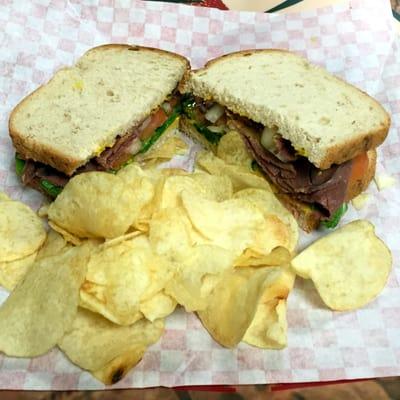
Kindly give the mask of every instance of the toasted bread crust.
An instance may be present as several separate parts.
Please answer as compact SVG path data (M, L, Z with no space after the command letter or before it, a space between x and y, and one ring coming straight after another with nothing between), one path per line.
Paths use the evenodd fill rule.
M347 82L339 77L333 76L339 81L368 97L374 104L378 108L384 111L385 116L379 128L365 132L361 132L357 136L345 141L339 145L334 145L325 153L324 157L317 161L309 160L316 166L321 169L328 169L334 164L339 164L352 159L358 155L375 148L381 144L387 136L391 122L390 116L378 101L370 96L365 92ZM292 54L292 52L281 49L247 49L221 56L208 61L203 67L193 72L196 74L201 74L201 72L223 60L230 58L237 58L249 56L255 53L269 53L273 52L287 54ZM240 110L233 110L243 116L252 119L253 110L242 106L241 105ZM205 100L216 100L211 97ZM224 104L229 108L229 104Z
M340 164L366 152L375 152L375 159L376 157L376 153L375 149L384 141L387 136L390 124L390 118L387 114L388 119L385 124L378 130L365 133L354 139L348 141L340 146L332 147L318 167L321 169L327 169L333 164Z
M313 211L309 205L305 203L301 202L286 194L280 193L276 193L277 197L284 206L292 213L296 220L300 228L304 231L308 233L318 228L320 221L319 213Z
M46 84L40 86L20 101L10 113L8 124L9 134L15 148L20 157L24 159L30 159L36 161L42 162L64 172L68 175L72 175L73 171L80 166L80 161L70 157L66 158L64 154L58 153L53 149L38 143L17 130L14 126L15 115L17 114L20 108L24 106L24 104L32 99L36 93L40 91ZM52 77L48 83L53 79Z
M67 156L58 152L53 148L42 144L30 138L25 134L17 130L14 125L15 116L20 108L27 102L31 100L34 95L50 82L54 79L52 78L45 84L40 86L34 91L27 96L18 104L15 107L10 114L8 126L10 136L17 153L24 159L29 159L43 163L52 167L70 176L72 176L76 169L85 164L88 160L84 162L80 159L73 157L73 154ZM179 88L189 76L190 64L186 58L180 55L164 50L148 47L124 44L106 44L89 49L85 54L100 49L114 49L118 48L132 50L132 51L145 50L161 54L167 54L185 62L186 68L184 75L178 85Z
M63 154L59 153L53 149L43 145L39 144L34 141L30 141L9 126L9 133L16 151L21 158L27 160L28 159L46 164L70 176L74 173L76 169L82 165L81 160L76 160L71 157L67 157Z
M223 55L210 60L201 68L196 71L200 71L206 69L215 63L217 63L223 59L237 57L249 56L255 53L267 53L271 52L288 53L293 53L288 50L282 49L271 48L269 49L250 49L242 50L226 54Z
M117 49L115 48L127 49L133 51L145 50L149 51L153 51L153 52L174 57L180 60L185 62L187 64L187 68L188 72L190 69L190 65L188 59L187 59L183 56L182 55L165 50L157 48L142 46L137 45L121 44L106 44L98 46L97 46L88 50L83 56L88 53L95 50L102 49Z

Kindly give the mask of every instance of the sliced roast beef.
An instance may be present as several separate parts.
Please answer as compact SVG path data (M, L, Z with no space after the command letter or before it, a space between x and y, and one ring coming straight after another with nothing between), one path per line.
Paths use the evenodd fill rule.
M296 154L295 150L292 146L290 142L286 140L279 135L275 135L274 137L275 151L275 156L280 160L284 162L288 162L295 161L298 157Z
M249 150L263 171L275 185L281 193L289 194L296 199L304 202L313 204L321 209L327 219L344 203L351 167L352 160L340 165L334 165L330 168L326 170L320 170L303 157L299 157L293 161L289 162L283 162L261 145L258 133L252 129L246 126L246 124L236 119L229 122L242 135Z
M22 181L25 185L30 186L36 188L40 185L41 180L46 180L53 184L53 185L63 187L67 183L69 178L64 174L52 168L38 162L31 160L26 160L22 176Z
M36 173L37 167L37 163L31 160L26 160L25 163L22 175L21 178L24 185L30 186L32 185L35 179L37 179Z
M315 207L311 207L308 203L299 201L299 200L288 194L280 193L276 193L278 198L293 215L302 229L307 232L310 232L319 227L321 221L326 218L322 211Z
M26 160L22 176L22 182L26 185L38 190L43 191L41 187L41 181L45 180L58 187L64 187L71 178L66 175L53 168L38 162L31 160ZM89 161L88 163L78 169L75 174L79 174L84 172L97 171L105 171L104 167L98 164L94 161Z
M65 186L69 179L67 176L51 168L49 168L45 166L37 166L36 169L35 173L36 177L41 178L39 179L44 179L56 186L63 187Z
M133 154L137 153L139 149L135 144L139 141L138 130L134 128L124 135L118 138L112 147L106 149L96 158L96 162L105 168L106 170L111 169L116 169L131 158Z

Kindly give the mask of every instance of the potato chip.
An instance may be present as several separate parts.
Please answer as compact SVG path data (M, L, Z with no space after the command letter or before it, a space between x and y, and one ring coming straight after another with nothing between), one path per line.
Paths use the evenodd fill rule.
M222 202L210 201L205 198L197 192L182 192L182 202L195 229L191 231L199 233L210 242L227 249L234 251L237 257L247 248L252 248L257 251L262 255L269 254L274 247L281 246L289 247L289 232L287 226L277 217L273 215L263 215L255 202L250 202L243 199L230 199Z
M213 338L220 344L226 347L233 347L241 341L254 318L260 298L266 285L270 285L280 276L281 272L279 268L268 267L268 268L227 271L215 286L207 298L207 304L204 310L198 311L198 315L205 327Z
M262 189L268 191L272 191L271 187L265 178L253 172L249 172L239 167L231 165L227 165L224 169L224 173L230 178L234 188L234 192L244 189L249 188Z
M29 207L22 203L15 201L0 201L0 262L7 262L17 260L28 256L37 251L46 239L46 232L42 221Z
M189 176L192 174L185 170L177 168L161 168L163 169L159 169L159 170L164 177L179 176Z
M124 377L128 371L136 365L142 358L148 346L158 341L164 331L164 324L162 320L158 320L152 323L146 320L142 320L130 326L122 326L116 325L99 315L80 308L69 332L57 342L59 347L71 361L80 367L89 371L98 379L107 385L116 383Z
M49 207L49 220L59 227L81 238L89 237L113 238L124 234L139 216L143 207L152 200L154 193L154 187L150 180L143 178L137 181L134 187L130 187L118 176L102 172L90 172L84 174L80 174L72 178L61 193Z
M80 295L81 299L80 306L101 314L112 322L122 325L129 325L144 317L139 309L140 302L148 299L164 288L172 273L167 262L154 254L146 237L143 235L111 246L107 245L100 246L97 252L92 254L88 265L87 277L81 288Z
M45 204L42 204L37 213L40 218L44 218L48 216L48 210L51 203L47 202L43 203Z
M203 152L198 155L197 160L197 165L211 174L219 176L223 175L227 176L231 180L233 187L233 191L236 192L248 188L263 189L271 192L271 188L269 184L264 178L253 171L253 172L240 166L227 164L221 159L209 152Z
M275 299L265 303L260 303L257 308L254 318L246 332L243 338L243 341L254 346L266 349L281 349L287 346L287 330L286 307L286 300Z
M269 282L269 284L265 286L264 290L260 298L260 303L266 303L272 300L277 299L287 299L290 293L293 288L295 281L296 275L289 265L283 265L278 267L280 272L279 275L276 275L275 279Z
M10 197L5 193L1 192L0 193L0 201L11 201Z
M88 257L89 246L82 246L78 248L72 248L57 256L44 258L34 263L29 269L23 280L17 286L0 308L0 350L9 356L30 357L41 355L51 349L70 327L76 315L79 298L79 288L83 281L86 271L86 265Z
M164 257L159 257L153 254L151 258L150 258L148 266L150 273L151 278L150 280L150 284L142 295L141 300L142 302L148 300L154 296L159 292L164 289L172 277L173 273L173 265Z
M345 225L334 232L316 241L298 255L292 261L292 266L298 275L306 279L312 279L323 301L329 308L340 311L351 310L361 307L373 300L381 291L384 287L391 269L392 259L390 251L384 243L375 235L374 227L370 222L363 220L358 220Z
M382 174L376 174L374 177L374 181L379 191L381 191L385 189L390 188L396 185L396 178L393 177L388 175Z
M213 153L209 151L202 151L197 154L196 161L196 166L202 170L207 172L213 175L223 175L223 170L226 165L225 161L218 157Z
M233 197L247 200L258 207L263 213L265 217L266 217L272 214L278 217L289 229L290 236L286 247L292 252L293 252L297 245L299 234L298 224L293 216L279 201L271 191L256 189L252 188L248 188L235 193Z
M128 165L118 171L116 175L124 181L126 185L131 187L135 187L140 180L144 178L147 179L154 185L163 177L162 171L156 168L150 168L144 169L142 166L135 162Z
M143 235L115 245L102 248L91 255L88 265L86 277L81 289L81 306L86 307L101 314L113 322L122 325L130 325L138 319L139 305L142 295L150 284L151 276L148 264L152 254L148 239Z
M135 248L139 246L144 246L138 251L146 255L145 259L146 261L145 265L149 278L149 283L146 288L141 294L140 298L140 302L144 302L150 299L163 290L167 283L171 278L173 273L172 264L168 261L166 257L161 257L155 253L149 242L148 237L142 236L139 238L135 239L138 243L128 246ZM102 246L106 248L106 244Z
M115 322L113 321L119 321L120 317L116 314L114 310L110 309L111 307L106 304L104 298L99 300L101 293L99 293L99 285L93 284L89 281L85 281L82 286L80 292L80 301L79 303L80 307L84 308L100 315L118 325L128 325L128 324ZM129 315L129 324L131 324L135 323L143 318L143 314L140 312L137 306L135 311L133 309Z
M70 245L78 246L82 244L84 240L82 240L73 234L57 225L57 224L51 221L47 221L50 227L54 231L58 233L66 242L72 244Z
M254 242L250 248L261 255L267 255L275 248L280 246L283 247L288 248L289 246L290 235L288 227L281 221L281 219L274 215L264 215L264 223L258 227L258 228Z
M188 247L192 245L192 240L190 234L192 227L190 222L184 210L180 207L162 209L155 213L150 223L149 234L150 243L156 254L161 255L165 255L170 257L174 257L185 252Z
M264 219L262 214L257 207L254 207L243 201L239 200L230 199L223 202L218 202L202 198L202 197L185 190L181 196L183 205L192 223L200 233L211 240L217 240L228 232L236 233L240 234L239 229L249 227L253 228L263 223Z
M186 253L182 254L175 261L175 269L173 278L169 280L164 291L173 298L188 311L192 311L204 309L207 303L207 297L217 282L223 275L226 270L232 269L234 256L231 252L213 245L199 245L191 248L187 248ZM205 278L209 276L216 276L217 280L205 282Z
M154 168L145 169L135 163L133 163L119 170L117 174L128 186L135 187L137 182L144 178L149 180L153 184L154 190L154 195L151 201L146 204L142 209L138 217L133 223L132 228L140 230L142 232L148 232L149 228L149 223L153 213L158 208L165 179L164 171Z
M38 260L47 257L57 255L65 249L71 246L60 234L53 230L49 230L45 243L38 253L36 259Z
M228 164L236 165L245 168L243 169L251 170L251 166L253 159L250 155L248 151L245 143L240 134L236 131L229 131L221 138L218 144L217 151L217 156L223 160Z
M150 228L150 223L153 217L153 215L160 207L161 198L164 185L165 181L165 177L161 177L161 179L156 183L155 188L155 194L152 201L145 206L142 210L140 215L131 228L135 228L141 231L141 232L148 233Z
M191 179L200 184L204 197L208 199L218 201L218 202L230 199L233 194L233 187L229 177L225 176L221 176L211 175L207 173L202 172L202 173L197 172L190 175Z
M139 308L144 317L152 322L158 319L164 318L173 313L176 307L177 303L172 297L168 295L163 292L159 292L149 299L141 302Z
M177 207L181 205L181 194L184 190L193 193L197 193L202 196L202 188L200 184L189 177L191 176L171 176L166 178L163 188L161 193L159 205L159 209L173 208Z
M37 254L36 252L21 259L16 260L8 262L0 262L0 286L3 286L6 290L12 291L15 287L23 278L26 274L29 268L35 261Z
M365 207L365 206L368 202L371 196L367 193L362 193L360 194L351 200L351 202L353 206L356 210L360 210Z
M168 293L189 310L200 309L205 302L199 297L204 297L202 279L208 273L220 274L223 270L232 266L234 256L226 250L210 245L210 241L203 237L194 230L186 213L181 207L176 208L161 210L154 215L151 223L149 240L154 251L169 261L174 273L173 277L169 276L166 288ZM156 276L160 275L159 271Z
M143 233L139 231L132 231L134 232L127 233L125 234L112 239L106 239L102 245L102 248L111 247L115 245L117 245L123 242L128 241L138 236L141 236Z
M138 161L145 161L155 159L162 159L164 162L166 159L170 159L177 155L184 155L188 150L188 146L186 142L175 134L173 134L166 137L162 136L161 140L151 147L147 152L143 154L138 157Z
M230 199L220 203L204 199L195 194L184 191L182 194L182 203L195 229L202 235L216 245L233 252L234 256L237 257L247 248L256 247L259 251L261 245L265 250L265 254L268 254L272 249L280 244L280 240L276 240L273 234L275 222L281 224L281 221L266 221L262 213L256 206L242 199Z
M263 292L260 297L254 317L243 338L243 341L251 345L263 348L279 349L285 347L287 342L286 299L293 288L295 279L295 273L287 266L280 267L281 272L279 276L274 280L269 281L265 286Z
M290 251L283 247L279 246L271 250L271 253L264 255L257 252L252 249L247 249L236 259L234 263L235 267L248 267L271 266L279 266L284 264L288 264L292 258Z
M221 201L230 198L232 195L232 186L230 180L226 177L214 176L203 173L195 173L197 174L178 176L174 175L166 178L162 191L159 206L161 208L171 208L179 206L181 203L180 195L184 190L192 193L196 193L202 197L210 200Z

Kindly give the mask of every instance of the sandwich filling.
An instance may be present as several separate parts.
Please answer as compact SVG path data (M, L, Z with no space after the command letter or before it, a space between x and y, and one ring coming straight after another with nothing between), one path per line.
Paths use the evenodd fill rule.
M75 171L74 175L91 171L105 171L114 172L131 162L137 154L147 152L180 114L179 94L174 94L143 121L128 130L125 134L118 137L112 146L105 149L98 155L90 160L89 162ZM56 197L60 193L71 177L45 164L32 160L24 160L17 155L16 158L16 170L18 175L20 175L24 184L39 190L52 197Z
M336 224L347 208L345 204L350 181L354 178L354 166L361 163L368 168L368 160L366 153L339 165L332 165L329 169L322 170L313 165L305 156L296 151L289 141L283 138L276 128L269 128L233 113L221 106L211 101L205 101L199 98L187 98L184 103L183 110L193 127L207 140L214 144L218 143L221 136L229 130L235 130L240 133L249 151L259 167L273 185L279 196L293 199L305 205L314 216L313 220L324 221L329 228Z

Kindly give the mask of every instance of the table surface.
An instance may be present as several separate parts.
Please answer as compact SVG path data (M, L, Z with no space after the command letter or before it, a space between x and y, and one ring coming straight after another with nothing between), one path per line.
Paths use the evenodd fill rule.
M400 377L388 377L390 378L372 379L357 381L337 382L317 384L263 385L249 385L237 386L182 388L173 389L163 388L81 392L60 392L0 391L0 400L81 400L85 399L96 400L111 400L115 399L124 400L143 399L150 400L154 399L169 400L226 400L230 399L281 400L400 400ZM202 0L199 4L197 0L196 5L228 9L260 11L287 12L298 11L339 3L343 0L210 0ZM400 0L391 0L392 7L396 25L400 34ZM190 0L171 0L175 2L190 3Z
M276 385L247 385L243 386L219 388L220 392L211 392L207 390L178 390L163 388L83 392L29 392L7 391L0 392L0 400L115 400L137 400L141 399L150 400L237 400L245 399L260 400L386 400L400 400L400 378L384 378L380 379L326 385L315 387L287 387L283 388Z

